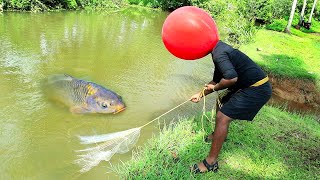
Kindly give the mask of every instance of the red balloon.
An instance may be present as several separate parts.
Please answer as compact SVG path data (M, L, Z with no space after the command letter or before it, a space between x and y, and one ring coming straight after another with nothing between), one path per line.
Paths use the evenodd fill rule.
M162 30L162 39L165 46L168 50L172 54L177 57L186 60L193 60L201 58L205 56L212 51L215 46L219 40L218 31L215 23L212 17L208 13L201 9L193 6L184 6L173 11L166 19L163 25Z

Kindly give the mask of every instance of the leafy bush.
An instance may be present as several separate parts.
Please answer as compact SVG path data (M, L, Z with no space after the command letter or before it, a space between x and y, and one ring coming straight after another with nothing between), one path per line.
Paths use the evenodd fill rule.
M103 8L116 7L120 6L125 0L111 0L113 1L105 0L3 0L3 9L6 10L20 10L35 11L39 11L51 9L75 9L89 7L93 9L99 8Z
M314 13L314 18L320 21L320 3L317 3Z
M113 0L114 1L98 0L77 0L77 6L81 8L91 9L95 9L112 8L116 8L120 6L123 2L122 0L117 0L119 1Z
M76 9L78 6L77 2L75 1L77 0L64 0L64 3L67 9Z
M160 3L158 0L127 0L129 4L135 5L139 5L152 8L159 8L160 6L159 2Z
M172 11L180 7L185 6L192 5L191 0L127 0L129 4L138 5L140 5L153 8L160 8L163 10L168 11Z
M208 11L217 22L219 29L221 39L236 47L251 40L257 28L254 26L254 22L251 18L247 18L246 14L242 12L242 9L238 7L240 2L233 0L215 0L217 1L210 0L196 1L192 1L193 5L195 5Z
M256 20L256 19L261 20L265 22L270 22L274 19L278 19L281 18L286 15L290 14L290 9L292 1L293 0L246 0L242 1L238 1L237 4L240 11L244 14L247 19L251 19Z
M191 1L189 0L160 0L158 1L160 6L162 10L167 10L172 11L178 8L183 6L187 6L191 5Z
M4 0L3 3L4 4L3 7L5 9L15 9L19 10L30 9L31 7L31 0Z
M139 5L141 2L141 0L128 0L128 3L134 5Z
M251 41L256 31L256 27L254 26L254 22L247 19L241 14L237 13L239 12L235 10L228 10L218 14L220 15L216 18L218 23L220 35L221 39L228 43L234 45L232 46L238 47L242 44Z
M287 25L289 17L287 16L283 17L285 18L280 19L276 19L272 21L272 23L266 25L266 29L271 30L277 31L280 32L284 30L284 29ZM316 19L312 18L312 25L310 30L309 28L309 30L303 27L300 27L300 31L307 33L320 32L320 23ZM292 27L296 26L298 24L300 16L300 14L296 13L295 14L292 23ZM306 17L305 20L306 21L307 21Z
M206 10L211 13L212 16L215 17L219 16L222 13L228 9L229 2L220 0L214 1L207 0L203 1L199 2L200 1L193 0L191 4Z
M273 22L269 24L266 25L266 28L269 30L277 31L280 32L284 30L287 24L287 20L283 19L275 19L277 20L273 20Z

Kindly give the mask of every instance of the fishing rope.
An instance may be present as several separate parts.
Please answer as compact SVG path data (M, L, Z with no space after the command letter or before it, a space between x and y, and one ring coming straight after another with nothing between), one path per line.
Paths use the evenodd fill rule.
M163 116L169 113L179 107L191 100L192 99L189 99L184 102L180 104L166 112L159 116L150 121L144 125L142 126L139 127L142 128L150 124L156 120L157 120Z
M212 91L215 92L217 94L216 101L216 103L213 103L213 106L211 112L211 118L209 118L206 114L206 102L205 93L204 93L206 89L206 88L205 86L201 92L199 97L203 97L203 105L201 118L202 130L203 131L205 132L204 125L204 118L205 116L208 121L209 121L211 125L212 131L214 130L213 121L214 110L218 107L216 107L217 105L220 109L222 106L222 104L220 98L221 98L219 93L216 91Z
M202 113L201 120L202 130L205 131L204 128L204 121L203 120L205 116L208 120L208 118L206 114L205 115L206 111L206 103L205 99L206 101L205 97L205 93L204 93L206 89L205 87L204 87L201 92L199 97L202 97L203 99L203 104Z
M166 112L157 117L145 124L139 127L142 128L161 118L163 116L169 113L174 110L183 105L192 99L189 99L184 102L180 104ZM209 118L205 113L206 108L205 105L205 93L204 93L206 89L206 87L204 87L201 92L200 91L199 97L203 97L204 101L203 109L202 120L204 116L209 120ZM221 102L220 104L220 101L218 97L217 100L220 107ZM203 122L202 125L203 127ZM214 92L216 92L215 90Z

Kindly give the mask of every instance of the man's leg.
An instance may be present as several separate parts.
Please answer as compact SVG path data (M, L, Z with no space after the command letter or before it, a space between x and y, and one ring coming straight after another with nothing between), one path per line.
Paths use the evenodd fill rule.
M220 111L217 112L216 118L215 131L214 129L213 139L208 157L207 156L206 160L210 165L214 164L217 160L219 153L222 147L224 141L227 136L228 130L229 125L231 121L231 118L227 116ZM206 168L202 162L198 164L198 166L201 172L207 171L206 170Z

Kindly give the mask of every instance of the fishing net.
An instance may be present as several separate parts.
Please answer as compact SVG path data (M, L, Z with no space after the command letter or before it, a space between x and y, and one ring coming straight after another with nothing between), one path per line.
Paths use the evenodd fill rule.
M82 144L94 144L94 147L90 147L82 150L77 150L77 152L82 153L77 156L80 158L74 161L82 167L80 171L81 173L89 171L92 167L96 166L102 161L109 161L113 155L117 153L122 154L128 152L135 145L139 138L140 134L141 127L137 128L134 128L124 131L107 134L102 135L84 136L79 137Z
M111 133L102 135L84 136L79 136L80 140L82 144L93 144L93 147L89 147L85 149L76 151L80 153L78 156L80 158L74 161L78 164L83 168L79 171L83 173L88 171L95 166L96 166L102 161L109 161L113 155L117 153L122 154L130 151L137 142L140 135L140 132L142 128L150 124L156 120L172 111L186 103L191 100L188 100L184 102L166 112L154 119L150 121L142 126L119 132Z

